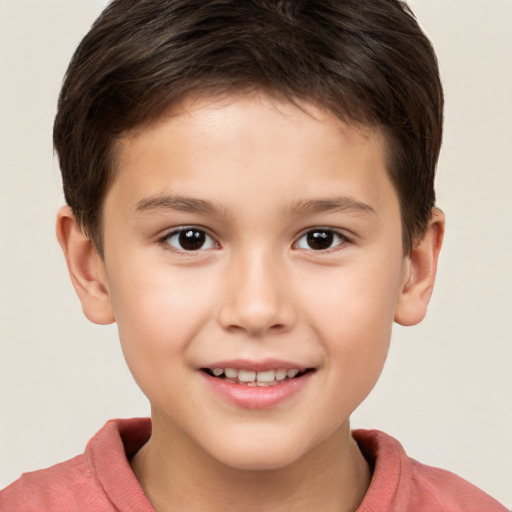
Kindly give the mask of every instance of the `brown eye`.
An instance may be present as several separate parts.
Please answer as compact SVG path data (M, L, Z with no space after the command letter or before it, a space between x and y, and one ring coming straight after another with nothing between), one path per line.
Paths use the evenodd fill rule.
M324 251L335 247L341 244L346 240L344 236L330 229L315 229L309 231L301 237L297 243L297 247L301 249L307 249L317 251Z
M197 228L184 228L173 232L165 238L166 243L175 249L181 251L197 251L207 249L215 248L216 244L214 240L202 230Z

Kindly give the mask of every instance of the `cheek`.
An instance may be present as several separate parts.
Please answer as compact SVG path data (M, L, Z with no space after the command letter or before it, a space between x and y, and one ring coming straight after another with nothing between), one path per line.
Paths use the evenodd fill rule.
M376 302L372 304L360 297L356 299L350 296L342 305L343 311L332 325L328 338L328 345L327 349L331 363L336 366L335 371L345 386L349 385L354 392L348 394L356 399L355 406L370 392L379 377L386 359L390 342L393 316L388 309L380 303Z
M169 266L164 265L158 266L150 265L127 278L127 264L115 271L112 277L111 295L122 346L128 364L134 374L147 368L155 368L164 362L169 363L183 357L189 343L211 318L212 288L205 280L191 272L177 272Z
M373 264L360 261L355 264L318 273L307 281L303 281L302 291L303 303L320 319L322 324L340 333L347 332L365 332L370 335L368 341L372 338L380 338L390 332L393 320L401 277L401 267L395 262L391 264ZM359 339L364 344L366 337Z
M382 370L388 351L400 278L399 266L395 265L375 267L363 264L345 269L338 269L330 275L325 275L320 282L317 278L316 286L309 289L307 302L311 307L310 314L311 322L324 346L325 357L332 370L331 375L340 381L330 389L349 386L354 391L345 395L354 398L354 407L359 403L374 386ZM382 268L388 269L383 273Z

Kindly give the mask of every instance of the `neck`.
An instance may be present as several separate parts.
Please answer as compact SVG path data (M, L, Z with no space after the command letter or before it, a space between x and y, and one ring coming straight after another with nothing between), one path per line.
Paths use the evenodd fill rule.
M348 424L298 460L283 468L268 470L243 470L226 466L207 454L198 446L178 433L170 436L168 429L160 428L159 422L153 422L153 436L136 455L132 461L132 468L149 500L157 512L184 510L193 510L198 512L265 511L279 512L292 509L296 512L309 512L313 510L354 512L360 504L369 485L371 476L368 464L351 436Z

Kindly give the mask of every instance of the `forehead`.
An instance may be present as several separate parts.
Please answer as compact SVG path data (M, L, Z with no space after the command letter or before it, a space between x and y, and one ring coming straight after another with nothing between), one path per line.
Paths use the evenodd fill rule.
M255 123L266 124L266 129L258 135L271 137L277 132L283 136L294 136L291 130L301 131L304 135L321 136L351 138L353 142L366 141L380 145L386 143L384 131L378 126L364 124L344 118L343 114L338 115L313 100L296 98L291 101L278 92L262 90L247 91L243 90L229 92L203 91L186 94L175 101L159 116L126 132L120 140L120 152L131 145L145 144L158 133L163 135L165 130L174 136L196 136L207 135L208 139L213 143L235 132L238 136L249 135L254 139L257 132ZM223 129L214 133L216 126Z
M216 195L216 201L252 195L261 186L266 186L266 196L290 201L305 196L325 195L325 190L338 182L343 195L358 195L363 199L379 202L379 189L390 184L386 169L383 135L377 128L347 124L328 111L307 102L293 103L262 93L215 97L192 96L177 104L157 121L133 130L121 140L118 147L117 174L112 188L115 193L123 192L126 201L134 207L145 196L174 193L178 187L180 192L193 196L209 193Z

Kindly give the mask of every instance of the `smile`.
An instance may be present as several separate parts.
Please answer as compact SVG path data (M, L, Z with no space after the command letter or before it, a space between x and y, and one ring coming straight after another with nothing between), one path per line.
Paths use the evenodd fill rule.
M256 371L233 368L203 368L202 370L211 376L236 384L240 384L250 386L258 386L262 387L278 385L283 382L299 377L313 370L311 369L272 369L261 371Z
M240 364L238 368L233 363L224 365L218 362L215 366L199 368L200 374L204 376L204 381L212 392L220 399L238 408L257 410L273 408L300 395L302 390L308 386L316 372L316 368L285 366L280 362L274 362L275 366L266 362Z

